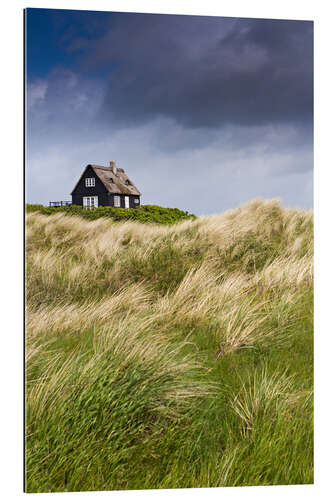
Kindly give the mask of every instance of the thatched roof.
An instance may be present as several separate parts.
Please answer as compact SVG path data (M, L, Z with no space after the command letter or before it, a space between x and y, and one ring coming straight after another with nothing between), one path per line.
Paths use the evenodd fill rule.
M108 167L96 165L88 165L85 169L78 182L74 188L72 194L77 186L88 167L91 167L95 173L102 182L106 188L110 193L117 194L135 195L140 196L141 194L130 178L127 175L122 168L117 168L112 161L113 165Z

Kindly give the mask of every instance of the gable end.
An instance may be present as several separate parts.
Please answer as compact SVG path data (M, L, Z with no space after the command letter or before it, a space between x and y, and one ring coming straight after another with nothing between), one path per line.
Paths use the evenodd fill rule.
M96 192L103 193L108 192L104 184L99 177L95 172L91 164L86 166L86 167L80 177L74 188L70 194L89 194L93 195ZM91 187L86 187L85 182L85 178L95 178L95 186Z

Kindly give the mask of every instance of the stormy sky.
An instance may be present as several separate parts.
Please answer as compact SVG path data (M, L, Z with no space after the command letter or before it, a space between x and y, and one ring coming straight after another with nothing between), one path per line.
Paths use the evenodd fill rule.
M256 197L280 198L285 206L311 208L313 203L313 23L309 21L256 19L35 9L28 9L26 17L27 109L26 181L28 202L46 204L51 200L70 200L70 193L83 169L89 163L105 165L112 159L128 173L142 193L142 202L184 209L199 215L220 212Z

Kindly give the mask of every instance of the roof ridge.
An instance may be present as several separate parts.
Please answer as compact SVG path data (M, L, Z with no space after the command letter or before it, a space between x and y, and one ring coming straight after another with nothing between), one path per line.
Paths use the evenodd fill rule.
M106 170L112 171L111 167L102 166L96 165L90 165L94 168L96 168Z

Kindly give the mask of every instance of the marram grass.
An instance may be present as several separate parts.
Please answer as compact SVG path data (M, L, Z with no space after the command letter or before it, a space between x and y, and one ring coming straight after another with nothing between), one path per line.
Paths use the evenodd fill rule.
M284 210L277 201L255 201L220 215L185 220L172 226L147 224L131 221L115 223L105 218L90 221L61 213L47 215L37 212L28 213L26 223L27 302L26 335L26 491L34 492L203 487L313 483L313 216L310 211Z

